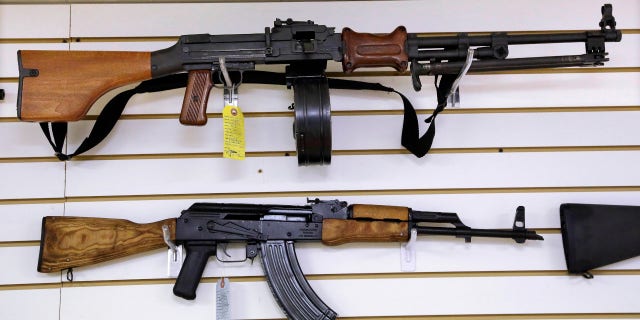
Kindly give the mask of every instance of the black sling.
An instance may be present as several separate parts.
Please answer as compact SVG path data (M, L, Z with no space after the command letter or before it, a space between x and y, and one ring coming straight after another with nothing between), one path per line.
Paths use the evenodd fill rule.
M89 134L74 152L67 154L62 152L68 128L66 122L42 122L40 125L45 135L55 152L56 157L61 160L68 160L89 150L101 142L111 131L120 117L126 105L131 97L136 94L162 91L186 87L188 78L188 73L181 73L144 81L134 88L120 93L110 100L98 116L94 125ZM329 88L334 89L359 90L370 90L396 93L401 97L404 107L404 116L401 143L404 147L419 158L424 156L431 148L435 134L435 117L447 106L447 93L450 91L457 75L442 75L439 84L436 76L435 84L437 91L438 103L433 113L425 122L430 123L425 135L420 136L417 114L413 106L406 96L392 88L376 83L330 78L328 80ZM286 85L286 74L261 71L252 71L242 74L242 83L252 83L282 85Z

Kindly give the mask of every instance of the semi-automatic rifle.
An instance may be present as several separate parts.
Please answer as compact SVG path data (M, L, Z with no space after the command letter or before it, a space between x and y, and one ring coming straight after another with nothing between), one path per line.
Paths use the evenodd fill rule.
M253 259L260 254L264 271L274 297L290 319L333 319L338 315L316 295L306 280L297 260L294 244L299 241L318 241L331 246L354 242L408 242L414 229L418 235L445 235L463 238L468 242L474 237L510 238L521 244L528 240L544 240L536 232L525 228L525 207L518 207L512 229L473 229L463 224L456 213L417 211L406 207L356 204L352 205L337 200L323 201L316 199L303 206L281 205L195 203L178 217L147 224L138 224L127 220L119 219L73 217L43 217L42 235L38 272L53 272L97 263L168 246L182 245L186 251L186 256L173 290L175 295L188 299L195 299L197 287L210 256L216 256L218 249L225 250L227 243L242 242L246 243L246 259Z
M57 123L82 119L96 100L108 91L129 84L151 79L158 80L174 74L188 73L188 77L169 77L170 81L150 81L140 86L127 97L115 99L120 113L130 96L136 93L157 91L187 85L179 121L186 125L204 125L207 120L206 110L209 93L215 83L224 83L230 97L236 96L238 83L249 82L285 84L294 90L294 134L299 165L329 164L331 153L331 130L329 88L360 89L396 91L390 88L354 82L350 83L328 80L325 73L328 61L341 62L343 71L349 73L359 68L390 67L401 72L409 69L415 91L421 90L420 76L427 75L441 76L438 87L438 104L429 120L431 125L421 138L416 112L407 99L402 95L405 111L401 144L420 158L430 150L435 132L435 117L447 104L447 99L455 94L460 78L468 71L476 72L538 68L547 68L603 65L608 60L604 42L621 41L621 32L616 29L611 4L602 6L602 17L599 30L579 32L514 34L501 32L473 35L464 33L448 36L427 36L408 32L402 25L387 35L356 32L346 27L339 34L334 28L308 21L276 20L272 28L267 27L263 33L217 35L203 34L183 35L172 47L152 52L102 51L39 51L23 50L18 52L19 72L19 87L17 107L18 118L25 121L52 122ZM585 42L585 53L574 55L508 58L510 45L518 45L563 42ZM111 129L118 116L110 120L73 155L86 151L101 141ZM50 138L49 129L42 127L61 159L69 159L61 151L66 128L56 124L52 130L61 129ZM257 64L282 64L287 65L285 75L255 75Z

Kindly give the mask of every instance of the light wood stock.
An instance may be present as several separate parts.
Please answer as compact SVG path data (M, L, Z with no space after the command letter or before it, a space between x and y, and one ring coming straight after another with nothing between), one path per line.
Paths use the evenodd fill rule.
M78 51L18 51L18 59L20 64L21 78L19 90L18 115L21 120L28 121L75 121L83 118L94 102L106 92L124 85L133 83L151 78L151 52Z
M174 218L146 224L139 224L122 219L89 218L79 217L44 217L43 221L38 272L53 272L65 269L93 264L165 247L162 229L162 225L168 225L171 235L171 239L175 239L175 231L176 219Z
M390 220L409 221L409 208L406 207L396 206L376 205L360 204L354 204L351 208L351 217L355 219L361 219L365 218L377 220Z
M408 222L365 221L334 219L323 219L322 241L324 245L339 245L352 242L393 242L408 241L409 237L409 231Z

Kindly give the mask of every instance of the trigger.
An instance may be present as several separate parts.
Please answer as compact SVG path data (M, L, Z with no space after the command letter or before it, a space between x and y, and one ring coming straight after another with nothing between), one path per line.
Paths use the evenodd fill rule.
M224 254L225 255L230 258L232 256L227 252L228 244L229 243L220 243L219 246Z

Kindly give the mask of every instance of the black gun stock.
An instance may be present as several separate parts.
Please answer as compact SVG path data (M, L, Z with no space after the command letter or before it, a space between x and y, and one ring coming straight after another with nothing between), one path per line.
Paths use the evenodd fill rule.
M590 270L634 257L640 256L640 206L566 203L560 206L561 231L566 262L569 273L582 274L588 278L592 277Z

